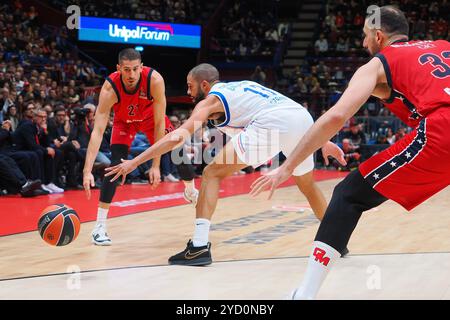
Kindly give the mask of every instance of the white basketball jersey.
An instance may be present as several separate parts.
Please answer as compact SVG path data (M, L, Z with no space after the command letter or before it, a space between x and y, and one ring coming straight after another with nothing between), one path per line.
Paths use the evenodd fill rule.
M277 92L252 81L238 81L240 82L219 83L215 84L210 90L209 95L213 95L219 98L224 106L225 114L225 121L219 124L215 123L216 126L223 131L230 131L225 129L242 129L257 117L262 116L266 113L271 113L279 109L293 108L296 109L303 108L300 104Z

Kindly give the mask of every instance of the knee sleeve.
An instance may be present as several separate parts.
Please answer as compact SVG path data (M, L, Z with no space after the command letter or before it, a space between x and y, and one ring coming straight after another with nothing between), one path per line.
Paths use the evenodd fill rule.
M109 181L114 177L112 176L107 177L105 176L102 183L100 193L100 201L104 203L111 203L115 193L117 185L120 183L120 179L113 182ZM127 159L128 153L128 149L129 149L128 145L118 144L112 144L111 147L111 157L112 155L111 163L111 167L121 163L121 159Z
M190 159L186 154L182 148L179 155L182 157L182 163L176 165L181 180L186 181L190 181L194 179L195 177L195 170Z
M358 170L355 170L336 186L333 192L332 198L329 204L316 236L315 241L321 241L331 246L342 253L349 241L350 237L358 222L362 213L385 202L387 199L371 187L364 179Z
M189 164L180 164L176 166L180 177L182 181L190 181L194 179L195 177L195 172L194 168L192 164L188 163Z

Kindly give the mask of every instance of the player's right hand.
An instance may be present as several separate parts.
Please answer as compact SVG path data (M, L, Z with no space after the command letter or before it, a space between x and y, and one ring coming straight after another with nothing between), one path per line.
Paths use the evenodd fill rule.
M91 193L90 188L95 186L95 180L93 175L89 172L90 173L84 173L83 176L83 186L85 190L88 201L91 197Z

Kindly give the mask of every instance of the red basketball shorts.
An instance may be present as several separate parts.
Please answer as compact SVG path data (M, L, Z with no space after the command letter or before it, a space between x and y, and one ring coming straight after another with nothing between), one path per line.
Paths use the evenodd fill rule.
M154 128L154 122L153 118L149 118L139 122L134 122L128 123L118 120L114 119L114 120L111 138L111 144L124 144L130 146L137 132L141 132L146 135L151 145L153 145L155 141ZM165 130L166 134L171 131L174 131L171 123L167 116L165 118Z
M420 122L417 128L387 149L375 155L360 165L359 170L369 184L385 197L398 203L409 211L450 184L450 107L443 107L430 114Z

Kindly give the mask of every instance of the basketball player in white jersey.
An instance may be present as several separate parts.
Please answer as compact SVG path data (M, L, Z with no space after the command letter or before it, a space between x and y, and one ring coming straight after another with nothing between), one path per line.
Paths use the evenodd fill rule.
M190 118L178 129L168 134L136 158L107 169L107 176L115 175L112 181L122 176L122 183L128 173L134 170L139 164L172 150L184 142L195 130L197 125L211 119L216 127L226 133L235 135L231 139L203 171L201 188L196 208L196 217L193 241L189 240L185 250L169 258L169 264L186 265L207 265L212 263L211 252L211 245L208 241L211 217L216 207L221 180L248 166L256 167L265 163L281 152L287 157L295 147L297 142L313 124L313 120L308 111L299 104L277 92L251 81L225 83L219 82L219 73L215 67L209 64L200 64L189 72L187 77L188 93L197 104ZM293 177L299 189L306 197L317 218L321 220L327 206L324 196L315 183L313 177L314 160L312 155L294 169ZM325 160L329 154L345 165L342 150L329 141L322 149Z

